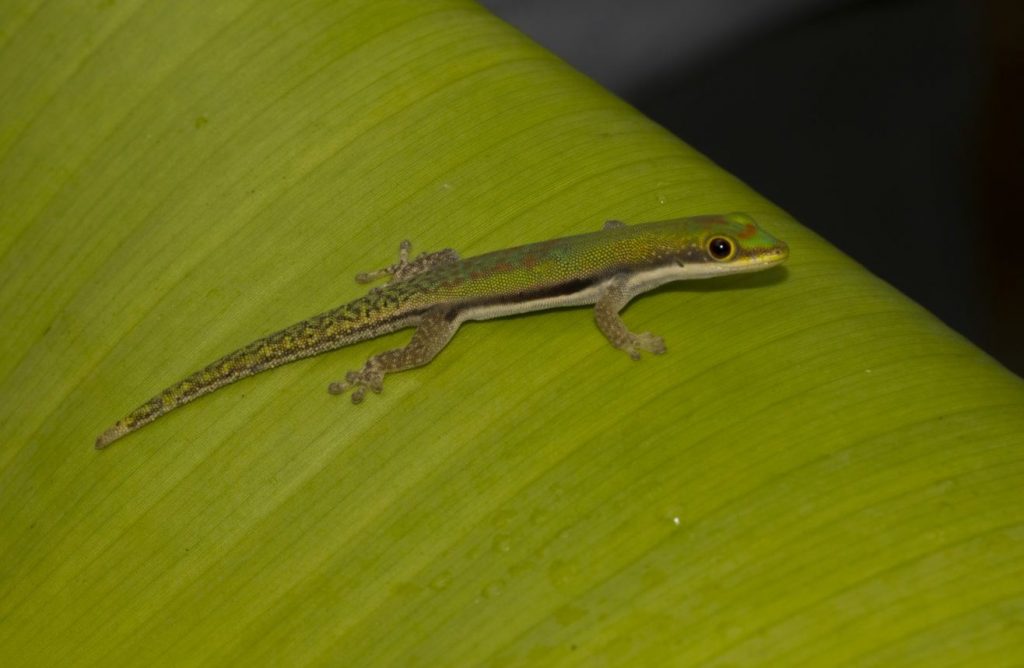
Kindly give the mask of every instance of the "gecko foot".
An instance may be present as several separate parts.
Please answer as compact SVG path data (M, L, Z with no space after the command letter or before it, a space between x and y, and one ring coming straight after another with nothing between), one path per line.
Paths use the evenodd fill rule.
M634 360L641 360L640 350L659 355L665 353L667 349L663 338L648 332L644 332L637 334L630 333L630 337L627 345L623 348L630 356Z
M398 262L388 266L369 272L363 272L356 275L355 280L360 283L368 283L385 276L389 276L389 281L399 281L414 275L421 273L439 265L452 263L458 260L459 256L457 252L448 248L438 251L421 253L410 260L411 244L410 240L403 240L400 245Z
M368 363L361 371L348 371L344 381L331 382L328 387L328 393L335 395L342 394L350 389L355 388L352 393L351 400L354 405L362 402L368 389L376 393L380 393L382 388L384 372L375 366Z

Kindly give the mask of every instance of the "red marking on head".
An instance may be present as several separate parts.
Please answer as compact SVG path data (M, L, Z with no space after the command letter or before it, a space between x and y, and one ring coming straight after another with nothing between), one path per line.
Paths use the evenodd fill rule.
M533 255L528 255L523 258L522 262L523 266L527 268L531 268L537 265L538 261Z
M744 228L737 236L741 239L747 239L755 235L757 231L757 229L755 225L751 223L747 223Z

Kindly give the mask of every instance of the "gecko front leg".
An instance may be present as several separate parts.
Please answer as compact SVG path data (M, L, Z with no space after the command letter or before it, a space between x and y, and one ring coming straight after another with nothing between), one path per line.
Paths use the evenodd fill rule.
M409 343L403 348L392 349L370 357L360 371L351 371L346 374L345 380L331 383L327 390L332 394L341 394L350 389L355 388L351 396L352 402L358 404L364 399L367 388L377 394L381 392L384 375L422 366L430 362L447 344L458 329L458 324L449 319L447 311L433 310L423 316Z
M425 252L410 260L411 241L403 240L400 244L398 262L377 270L357 274L355 278L358 283L369 283L383 276L390 276L390 280L401 280L420 273L439 265L455 262L460 258L455 250L448 248L433 252Z
M595 304L595 318L596 324L612 345L627 352L633 360L639 360L641 350L655 354L663 354L667 350L663 339L649 332L635 333L629 330L619 314L632 297L626 291L628 278L621 274L614 277L607 286Z

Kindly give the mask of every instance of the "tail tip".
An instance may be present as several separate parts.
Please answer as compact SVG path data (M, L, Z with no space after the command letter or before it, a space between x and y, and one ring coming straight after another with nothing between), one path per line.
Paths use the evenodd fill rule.
M116 424L105 431L96 439L94 448L97 450L102 450L106 448L115 441L122 437L127 432L120 424Z

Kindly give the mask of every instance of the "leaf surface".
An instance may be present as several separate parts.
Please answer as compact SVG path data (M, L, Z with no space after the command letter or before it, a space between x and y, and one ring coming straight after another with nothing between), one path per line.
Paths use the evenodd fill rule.
M0 353L0 655L10 665L329 663L337 665L990 665L1024 661L1024 384L941 323L703 157L478 7L463 0L279 3L230 1L202 4L121 1L84 4L10 1L0 8ZM607 345L584 308L465 325L444 353L426 368L389 377L383 393L356 407L326 393L325 386L375 352L404 343L404 332L294 364L223 389L97 454L91 442L102 429L153 393L229 350L361 294L351 277L390 262L405 237L420 251L452 246L465 255L599 228L606 218L631 222L743 210L792 246L791 262L778 271L665 288L636 300L624 317L634 329L664 335L670 354L636 363Z

